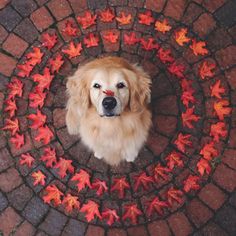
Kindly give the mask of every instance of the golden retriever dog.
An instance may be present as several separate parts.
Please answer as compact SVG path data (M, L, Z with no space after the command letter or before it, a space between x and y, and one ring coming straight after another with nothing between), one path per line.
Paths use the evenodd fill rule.
M148 108L150 101L150 89L151 81L149 76L144 72L142 68L131 64L123 58L115 57L104 57L92 61L79 67L73 76L69 77L67 83L67 91L69 98L67 104L66 123L69 134L75 135L79 134L83 142L88 148L94 152L94 156L100 159L104 159L106 163L113 165L117 165L123 160L130 162L134 161L145 142L148 136L148 132L151 124L151 113Z

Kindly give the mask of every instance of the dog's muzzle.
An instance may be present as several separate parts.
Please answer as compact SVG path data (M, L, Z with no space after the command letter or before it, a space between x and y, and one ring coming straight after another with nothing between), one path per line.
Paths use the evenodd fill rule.
M109 116L107 117L115 116L114 110L117 104L117 102L115 98L113 97L105 97L102 102L103 109L104 113L104 116Z

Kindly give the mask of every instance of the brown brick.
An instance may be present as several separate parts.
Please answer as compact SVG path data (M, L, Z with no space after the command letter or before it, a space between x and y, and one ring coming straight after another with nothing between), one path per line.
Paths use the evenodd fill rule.
M1 60L0 67L0 73L4 74L6 76L10 76L15 68L16 66L16 62L17 64L16 60L11 57L8 56L2 53L0 53L0 62ZM3 62L5 63L2 63Z
M189 24L193 24L191 23L196 20L203 11L203 9L198 5L194 3L190 3L185 13L184 12L183 20L182 18L183 23Z
M189 222L187 218L183 213L179 212L176 213L172 215L168 218L168 222L172 230L175 234L175 236L186 236L191 234L193 230L192 227Z
M235 25L229 29L229 32L231 36L235 41L236 39L236 25Z
M234 149L226 149L224 152L223 156L222 161L230 167L236 170L236 150Z
M0 9L4 8L10 1L11 0L0 0Z
M218 187L211 183L209 183L203 188L199 194L200 199L205 202L208 206L214 210L216 210L221 207L223 203L224 203L227 197L225 193L218 188Z
M213 0L215 1L209 0L204 0L203 2L203 6L209 11L213 13L214 12L226 2L226 0Z
M42 32L43 30L48 28L49 26L53 24L53 19L47 9L43 6L32 13L30 17L37 29Z
M167 16L174 18L176 20L180 20L182 16L186 6L186 2L188 1L184 0L169 0L165 8L164 13Z
M107 233L107 236L127 236L127 232L125 230L121 229L113 228L114 229L109 229Z
M54 125L56 128L60 128L64 126L65 126L65 120L66 110L64 109L56 108L53 112L53 117Z
M72 13L72 11L69 4L66 0L52 0L47 4L50 10L54 16L57 20L60 20L66 17Z
M10 235L11 232L14 231L15 227L21 223L22 222L22 218L12 209L14 208L9 207L3 211L0 216L0 230L3 234L4 235Z
M228 235L224 230L214 223L210 223L206 225L201 231L202 235L209 236L213 235L216 236L228 236Z
M24 221L17 229L14 235L15 236L27 236L25 235L29 236L34 235L34 234L36 230L28 221Z
M134 226L136 227L132 227L128 228L128 235L133 236L141 236L148 235L147 231L146 230L145 226Z
M78 5L78 0L67 0L69 1L74 12L76 14L82 11L87 9L87 1L85 0L80 0L80 2Z
M64 229L62 235L63 236L74 235L79 236L83 236L85 232L86 226L86 224L77 220L71 219L67 224Z
M69 148L71 146L77 141L79 140L79 139L78 135L69 135L66 127L64 128L63 128L57 131L57 135L62 144L65 149Z
M228 143L230 148L236 148L236 129L231 129L230 131L230 135Z
M8 33L3 26L0 25L0 44L5 40L8 34Z
M11 3L11 4L17 11L18 12L24 17L26 17L30 15L37 7L36 3L32 0L26 0L22 1L16 0L12 0Z
M128 2L128 6L132 7L143 8L144 4L144 1L142 0L129 0Z
M155 129L164 134L168 136L173 135L175 133L177 126L177 118L172 116L166 116L158 115L154 120L153 124L155 128Z
M22 179L19 174L17 170L13 168L11 168L1 174L0 175L0 189L4 192L9 192L18 186L22 183Z
M213 176L213 180L221 187L229 192L231 192L235 190L236 184L236 180L235 182L236 176L236 171L233 170L227 167L223 164L220 164L216 169L216 170Z
M12 157L10 155L9 151L5 148L3 149L1 149L0 152L0 172L1 172L6 169L13 165L14 162Z
M96 226L92 225L89 225L86 233L85 236L95 236L93 235L100 236L104 236L105 234L105 232L103 228L101 227Z
M150 236L155 236L159 235L164 236L170 236L171 234L171 233L166 221L162 220L158 221L155 221L151 223L148 225L148 229Z
M236 90L236 67L233 68L225 72L226 77L228 82L229 82L231 89Z
M177 115L178 113L178 109L177 100L176 96L170 95L168 96L166 96L159 99L158 100L154 105L156 114L174 115Z
M152 0L146 0L145 3L145 8L146 8L153 11L160 12L162 11L164 6L166 2L166 0L158 0L160 1Z

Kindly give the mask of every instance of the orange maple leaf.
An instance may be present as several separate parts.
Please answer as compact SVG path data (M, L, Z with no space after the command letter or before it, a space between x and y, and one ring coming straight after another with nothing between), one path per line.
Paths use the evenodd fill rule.
M200 180L199 176L189 175L187 179L185 179L183 183L184 185L184 187L183 188L186 193L190 192L192 190L198 190L200 189L200 185L198 183Z
M92 221L95 217L96 216L100 219L102 219L102 217L99 211L99 205L95 202L91 200L88 200L88 202L82 206L80 210L81 212L86 213L86 218L88 222Z
M91 189L95 189L97 190L96 193L98 196L101 196L103 193L108 191L108 188L106 182L99 179L95 179L92 184Z
M87 29L87 28L91 27L91 26L96 24L96 21L97 15L91 15L93 14L89 11L86 11L84 16L82 17L78 16L77 19L78 23L81 24L81 25L83 29Z
M216 124L212 124L210 130L210 136L212 136L214 141L217 142L219 142L220 138L220 136L222 137L226 137L228 132L227 132L226 128L226 124L223 122L217 122Z
M55 148L53 148L47 147L49 148L45 148L44 151L44 156L43 154L40 158L41 161L46 162L46 167L50 167L51 168L57 161Z
M171 206L172 208L174 201L180 204L183 202L182 196L183 198L183 192L180 190L178 190L173 187L172 186L169 190L168 188L167 195L167 200L170 206Z
M5 121L5 125L2 129L2 130L6 130L10 131L12 136L16 134L17 131L18 133L19 129L19 122L17 118L13 119L8 119L8 117Z
M29 153L24 153L26 154L22 154L20 158L20 162L19 160L20 165L22 165L26 164L28 167L32 167L32 165L35 160L33 156Z
M125 205L124 207L125 213L124 213L122 218L123 220L130 219L131 223L133 224L137 224L137 222L138 216L142 215L142 212L138 208L137 204L128 204L130 205Z
M148 187L148 185L154 182L153 178L151 176L147 176L147 174L143 171L142 173L136 176L134 176L134 183L135 181L134 188L135 193L139 188L141 186L146 190L148 190L149 185Z
M33 185L35 186L40 184L40 185L44 186L45 184L45 180L46 176L42 173L43 172L39 170L34 172L30 175L33 177L34 181Z
M116 19L119 23L121 25L126 25L131 23L132 16L131 15L131 14L126 15L125 12L121 12L120 15L120 17L116 17Z
M130 186L125 177L120 177L122 178L115 178L113 181L113 185L111 187L111 192L116 191L118 191L119 195L119 198L124 198L125 193L125 189L129 189L130 187Z
M208 50L205 48L206 44L206 42L201 41L197 42L194 38L192 41L192 45L190 45L190 47L193 51L194 55L204 55L208 54Z
M17 111L16 101L11 99L6 99L8 100L5 100L4 104L6 105L4 109L4 112L9 112L9 117L11 118L15 115L16 109Z
M44 92L40 89L37 86L33 92L30 92L29 97L30 102L29 106L33 108L38 108L38 107L42 108L43 107L46 96L46 92Z
M85 188L87 185L90 188L92 188L90 180L90 174L85 170L81 169L79 172L74 175L71 179L71 181L78 181L77 186L78 192L79 192Z
M140 39L138 39L135 33L136 32L131 32L130 34L126 34L125 32L124 37L124 43L128 45L134 45L140 41Z
M186 146L192 147L190 146L192 146L192 142L189 140L191 136L190 134L183 135L182 133L179 133L177 138L174 143L180 151L184 152L184 154L186 150Z
M140 42L141 44L143 49L149 51L155 49L159 49L160 46L157 42L156 44L156 40L154 38L150 37L146 40L142 38L141 37Z
M171 170L169 168L162 166L159 162L155 167L153 173L153 177L154 179L158 184L159 178L160 177L165 180L168 178L169 174L170 172L171 174Z
M214 147L215 143L213 141L204 145L200 152L200 155L202 155L204 159L208 160L209 161L213 160L211 159L217 156L218 154L218 152L216 148Z
M14 99L16 96L21 97L22 97L23 93L23 84L18 78L14 77L11 81L7 86L7 87L9 90L8 99Z
M53 201L55 206L57 206L61 204L62 203L61 198L64 195L54 184L52 185L47 186L45 190L46 194L47 195L43 196L43 200L44 202L49 204L52 200Z
M16 149L20 149L24 144L24 136L23 134L21 135L17 133L16 134L16 135L10 138L10 142L15 145Z
M211 167L208 161L203 158L201 158L199 162L197 164L198 171L202 177L204 174L205 173L209 175L211 171Z
M139 21L137 21L141 24L147 25L151 25L155 20L152 16L152 15L151 11L145 11L147 12L138 14Z
M147 214L149 218L156 210L157 213L162 216L164 213L164 209L169 207L168 203L164 201L161 201L158 197L154 197L153 200L148 202Z
M100 12L99 17L100 15L100 20L103 22L107 23L112 22L115 17L115 15L112 9L108 8Z
M164 49L160 47L160 49L159 49L157 54L158 58L162 61L161 62L165 64L166 63L173 63L174 61L174 59L171 53L171 50L169 49L164 50Z
M169 31L170 31L172 27L169 25L168 24L167 18L166 20L165 18L162 22L160 21L156 21L155 26L155 30L156 30L164 34Z
M73 27L73 22L68 20L65 24L65 28L61 31L63 32L67 35L69 36L73 36L72 37L77 35L77 28Z
M74 173L74 168L72 164L72 160L68 160L64 158L60 157L59 160L53 168L59 169L58 173L61 178L63 178L67 175L67 171L72 174Z
M63 60L61 55L59 53L54 59L52 58L49 59L49 63L50 69L52 73L56 73L54 72L58 73L60 69L64 63L64 60Z
M215 84L212 86L210 86L211 92L211 97L215 97L220 99L222 98L221 94L223 94L227 91L226 90L224 87L220 87L220 85L221 81L219 80L217 80Z
M186 127L190 128L191 129L195 128L194 127L192 124L192 122L196 122L199 121L200 117L194 114L194 107L190 108L187 108L185 113L182 113L181 117L182 117L183 126Z
M179 153L178 153L175 151L171 152L165 159L167 162L167 166L169 170L173 170L175 166L180 167L184 167L184 163L182 159L184 157Z
M107 208L102 212L102 219L107 219L107 224L110 226L116 221L114 220L118 221L120 217L117 215L117 211L115 209L111 209Z
M45 124L47 116L46 118L46 115L43 115L40 110L37 109L37 113L35 114L31 114L26 117L33 122L30 126L30 128L35 129L37 129Z
M185 78L184 74L185 70L185 66L182 64L177 64L177 62L173 62L175 63L170 64L167 69L168 69L169 72L178 78L182 79Z
M47 125L43 127L39 127L37 136L35 138L36 141L40 142L42 139L42 141L45 145L49 143L50 141L54 136L54 135L50 128Z
M191 39L186 36L188 32L187 28L181 28L180 30L176 31L175 32L174 36L176 41L180 46L184 46L184 43L188 43Z
M78 197L74 196L69 193L64 197L64 198L62 202L63 205L65 205L65 211L69 213L73 211L73 209L75 209L79 210L80 206L80 201L79 203Z
M29 77L30 74L34 67L30 64L30 61L28 61L24 64L21 64L17 65L17 69L19 69L19 73L18 71L17 75L23 78L24 77Z
M111 31L108 32L103 35L103 39L104 39L110 42L111 43L117 43L117 42L119 38L119 34Z
M93 33L90 33L89 35L84 38L84 43L87 48L94 47L98 46L99 42L99 37Z
M233 108L228 107L229 105L229 101L227 100L221 100L219 101L214 103L214 109L217 115L220 120L224 120L224 117L229 115L231 113L232 109Z
M189 103L195 104L196 102L196 100L194 96L193 95L193 91L189 90L190 91L183 91L182 95L181 96L181 100L186 108L190 107L189 106Z
M70 59L81 55L82 48L82 44L80 43L79 42L76 46L73 41L71 43L70 41L69 48L67 49L62 49L62 52L68 55Z
M47 48L49 50L50 50L56 45L57 41L57 37L56 33L55 33L51 35L47 33L46 33L42 35L43 40L42 45L43 46Z
M199 69L199 72L200 76L203 80L208 77L209 78L213 77L214 75L213 71L211 70L214 70L216 66L214 63L211 63L207 61L204 61L201 65Z
M28 53L26 56L26 57L29 61L28 62L29 64L34 66L41 63L43 55L45 54L41 52L40 48L36 47L33 47L33 52Z

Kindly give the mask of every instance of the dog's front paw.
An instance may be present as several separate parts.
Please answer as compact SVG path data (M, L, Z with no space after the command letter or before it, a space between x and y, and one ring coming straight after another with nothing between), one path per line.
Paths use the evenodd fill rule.
M102 155L100 155L96 152L95 151L94 155L96 158L101 159L103 158Z

